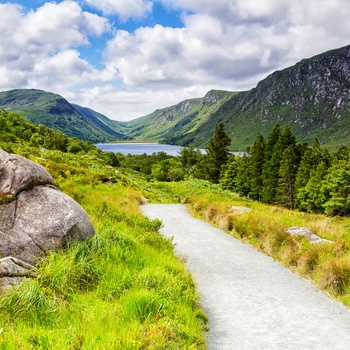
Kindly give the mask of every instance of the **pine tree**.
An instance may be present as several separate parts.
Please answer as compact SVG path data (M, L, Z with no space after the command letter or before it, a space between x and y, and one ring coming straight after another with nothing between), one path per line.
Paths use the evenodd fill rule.
M262 199L265 202L269 203L273 203L275 200L278 183L278 172L280 164L280 144L281 130L279 125L276 125L268 136L266 141L264 155L264 161L262 169L262 185L263 185L261 193Z
M350 215L350 165L347 160L342 160L334 159L332 166L328 170L327 175L322 183L320 191L323 196L323 206L327 215Z
M320 142L318 138L316 137L311 147L306 149L301 159L296 178L295 189L297 194L295 200L295 206L298 208L304 208L306 203L302 204L303 199L304 187L308 184L310 179L312 175L315 175L317 169L320 164L324 164L322 166L327 169L330 164L330 156L328 150L322 150ZM299 196L299 191L301 193ZM310 205L307 206L310 207Z
M231 155L228 161L224 167L221 174L220 181L221 188L232 191L237 191L237 176L238 170L240 166L241 160L242 158L239 156Z
M231 142L230 138L224 129L224 124L220 123L216 125L215 133L210 141L208 146L206 149L206 155L203 161L203 167L202 167L205 172L208 179L215 183L219 183L220 176L223 165L225 165L228 159L229 155L228 148Z
M297 170L297 156L295 152L295 147L291 146L285 149L281 159L281 163L278 174L279 175L278 182L277 195L277 199L278 203L293 210L295 178Z
M304 211L315 213L322 213L324 210L323 206L324 198L320 190L322 185L322 182L327 172L327 167L324 161L320 162L316 169L311 171L310 177L306 185L298 190L295 201L298 209Z
M235 185L238 193L243 196L248 196L250 191L250 177L251 179L250 170L250 161L249 157L245 154L241 157L241 159L238 165Z
M249 196L253 199L260 200L263 185L262 178L262 173L264 161L264 156L265 144L263 136L259 134L254 143L251 149L250 156L250 191Z

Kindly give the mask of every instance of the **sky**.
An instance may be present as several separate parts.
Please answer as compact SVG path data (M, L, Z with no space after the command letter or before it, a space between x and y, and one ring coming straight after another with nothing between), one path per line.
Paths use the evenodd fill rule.
M350 0L76 0L53 1L37 0L0 0L0 91L22 88L33 88L60 94L70 102L93 109L114 120L125 121L149 114L159 108L170 106L189 98L202 97L212 89L235 91L245 91L255 87L258 82L273 72L293 65L301 60L323 52L350 44Z

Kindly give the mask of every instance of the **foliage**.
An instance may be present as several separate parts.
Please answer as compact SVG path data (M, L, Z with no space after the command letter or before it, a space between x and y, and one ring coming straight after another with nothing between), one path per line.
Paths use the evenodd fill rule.
M231 139L225 131L223 123L216 124L216 126L214 135L210 141L206 149L206 153L203 158L199 165L196 175L198 177L210 180L215 183L219 183L220 175L229 157L229 153L228 148L231 142Z
M341 146L337 152L332 157L327 150L322 149L319 140L315 139L311 147L303 144L298 144L289 126L280 131L280 127L276 125L268 136L266 142L260 134L249 150L249 154L239 158L231 156L221 175L220 183L224 189L229 189L249 198L267 203L274 203L291 209L295 208L304 211L346 216L350 215L350 171L348 163L350 159L350 154L347 147Z
M61 96L52 93L34 89L17 89L13 90L0 92L0 108L10 112L16 112L28 120L37 124L42 124L66 134L66 135L87 141L102 142L121 140L127 138L122 134L124 127L121 123L110 120L106 117L90 109L71 104Z

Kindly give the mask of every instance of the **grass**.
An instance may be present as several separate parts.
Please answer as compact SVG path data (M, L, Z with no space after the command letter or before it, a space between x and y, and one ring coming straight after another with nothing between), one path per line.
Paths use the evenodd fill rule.
M59 251L48 254L37 267L36 277L18 285L13 291L0 295L0 349L201 349L205 349L206 316L198 305L198 297L192 277L184 268L184 263L174 255L172 242L159 234L161 222L143 217L138 206L145 201L145 197L137 187L138 179L132 179L113 168L104 166L94 154L75 156L55 151L31 155L34 160L43 164L54 176L60 188L79 202L88 213L97 231L96 235L84 242L75 242Z

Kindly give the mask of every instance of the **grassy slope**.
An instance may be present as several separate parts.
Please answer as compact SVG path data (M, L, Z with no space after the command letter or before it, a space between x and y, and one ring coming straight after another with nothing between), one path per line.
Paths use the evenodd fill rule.
M98 232L96 236L83 243L76 243L60 252L49 254L38 267L38 278L22 284L14 292L0 296L0 349L7 349L156 349L205 349L203 332L205 316L197 306L197 296L192 278L184 269L184 264L174 256L172 244L158 233L160 222L147 220L139 213L139 206L144 198L136 187L140 179L126 176L112 168L104 166L100 160L98 151L76 156L56 151L41 151L14 144L6 147L17 153L23 154L42 164L53 174L59 187L79 202L86 209Z
M212 90L206 94L203 98L192 99L183 101L176 105L162 109L157 110L150 115L133 120L127 123L131 131L127 134L135 139L142 138L160 140L165 143L173 144L183 138L186 138L186 142L179 142L183 145L188 145L193 141L191 137L192 133L199 128L207 123L212 114L231 96L237 93L217 90Z
M105 142L125 139L124 135L117 129L118 123L114 123L112 128L106 124L101 115L93 111L79 106L75 106L71 104L59 95L38 90L32 89L20 89L8 91L0 92L0 108L17 113L31 121L37 124L43 124L51 128L62 131L69 136L88 141L99 142Z

